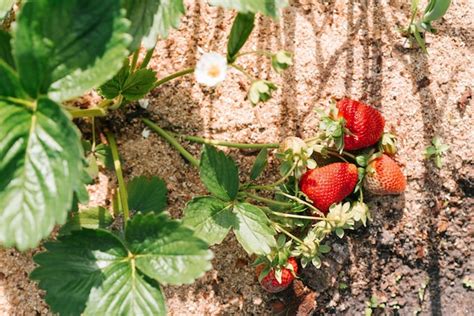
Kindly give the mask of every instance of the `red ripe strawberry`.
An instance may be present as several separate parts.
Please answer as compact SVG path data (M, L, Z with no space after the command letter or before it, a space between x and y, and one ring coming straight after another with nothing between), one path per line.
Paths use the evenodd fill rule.
M385 121L379 111L361 102L345 98L337 102L336 106L338 109L338 116L343 118L347 121L345 127L354 135L344 135L344 148L347 150L355 150L365 148L374 145L381 138L384 129Z
M364 180L364 187L370 192L377 195L398 194L402 193L406 187L406 180L400 168L394 160L387 155L383 154L383 155L369 162Z
M276 293L284 290L291 284L295 277L298 271L298 265L295 258L291 257L288 260L286 265L281 267L271 267L269 271L263 271L269 266L265 264L261 264L256 267L256 272L257 276L262 287L267 291L271 293ZM281 274L281 282L279 282L276 273ZM267 273L262 279L262 272Z
M352 193L358 181L358 175L357 168L354 164L346 163L333 163L326 166L310 170L307 171L302 177L300 181L300 190L304 193L313 201L314 206L324 213L327 213L331 205L339 202Z

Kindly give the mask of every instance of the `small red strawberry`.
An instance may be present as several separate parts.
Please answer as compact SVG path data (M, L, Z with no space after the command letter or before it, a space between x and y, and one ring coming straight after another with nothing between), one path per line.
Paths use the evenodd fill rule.
M266 263L259 264L256 268L256 273L260 283L263 288L267 291L271 293L276 293L285 290L293 281L298 271L298 265L295 258L291 257L287 261L285 265L281 266L275 266L273 267Z
M376 144L381 137L384 129L385 121L379 111L359 101L352 100L347 98L344 98L337 102L336 106L338 110L338 118L344 118L346 122L345 127L349 130L352 135L344 135L344 149L349 150L355 150L365 148Z
M352 193L358 181L358 173L357 168L354 164L346 163L333 163L326 166L309 170L303 175L300 181L300 189L308 198L312 200L314 206L324 213L327 213L331 205L339 202Z
M400 194L406 189L406 179L397 163L387 155L383 154L380 157L376 158L369 162L364 180L364 187L370 192L377 195Z

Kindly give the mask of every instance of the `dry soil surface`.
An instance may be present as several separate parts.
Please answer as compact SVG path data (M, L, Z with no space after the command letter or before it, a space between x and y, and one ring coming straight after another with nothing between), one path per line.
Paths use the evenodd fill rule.
M312 302L317 301L316 314L361 315L371 295L386 303L386 307L377 309L379 314L392 314L411 315L417 311L424 315L471 315L474 308L474 292L462 286L465 278L474 279L472 253L474 193L473 106L469 92L473 85L474 1L455 0L446 17L436 24L440 34L428 37L429 56L416 49L406 49L396 28L407 25L410 1L366 0L293 1L278 22L259 16L253 33L244 50L263 49L274 50L284 49L294 52L295 64L281 76L272 72L269 61L263 57L247 56L239 61L253 76L274 81L280 87L269 102L254 107L245 99L249 83L241 74L231 69L225 82L215 89L207 89L197 84L190 76L173 81L153 91L147 111L133 104L123 113L114 115L106 124L112 125L118 136L126 177L158 175L168 182L170 213L179 218L186 201L205 192L195 169L157 135L142 136L143 125L138 118L148 116L163 126L178 132L243 142L278 142L287 135L310 137L317 130L317 117L313 109L326 105L331 96L348 96L365 101L379 109L385 117L389 128L399 135L400 149L397 158L409 180L405 194L397 197L368 197L375 218L368 228L359 230L334 243L335 251L321 271L305 270L301 277L304 284L315 290L303 289L301 283L277 297L264 293L258 285L249 258L232 235L215 248L214 269L192 285L165 287L170 315L266 315L288 303L292 291L310 293L305 302L312 310ZM160 77L194 65L203 50L225 53L226 39L235 13L208 6L204 1L190 1L186 2L187 14L178 30L158 45L152 63ZM11 249L0 249L0 315L46 315L50 313L43 299L44 295L27 276L34 267L31 257L39 250L21 253ZM440 171L422 155L434 135L438 135L451 147L444 166ZM92 204L105 205L115 182L112 174L102 173L96 185L90 187ZM246 178L256 153L234 150L226 150L240 163L242 180ZM265 177L272 181L277 175L277 162L273 157ZM186 143L185 147L198 156L199 146Z

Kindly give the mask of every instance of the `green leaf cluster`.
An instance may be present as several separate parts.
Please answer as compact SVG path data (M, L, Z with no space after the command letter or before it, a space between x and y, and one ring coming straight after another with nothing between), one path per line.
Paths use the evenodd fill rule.
M193 235L193 231L185 227L165 214L139 214L130 219L123 238L103 229L83 229L61 237L57 241L45 243L46 252L36 255L34 259L38 266L31 274L31 278L38 281L41 288L47 291L46 300L54 312L66 315L166 315L166 307L160 284L178 284L189 283L211 268L212 255L206 243Z
M206 241L211 245L222 242L228 233L232 229L239 242L248 253L267 254L276 244L274 237L275 233L268 218L262 209L249 203L242 201L238 198L239 184L238 170L234 161L223 153L211 146L205 145L201 156L200 171L201 180L212 195L194 198L186 205L183 223L194 230L196 236Z

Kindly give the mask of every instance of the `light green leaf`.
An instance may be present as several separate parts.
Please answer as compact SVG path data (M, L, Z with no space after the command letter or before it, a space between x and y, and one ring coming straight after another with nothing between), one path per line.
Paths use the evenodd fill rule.
M288 0L209 0L210 5L220 6L229 9L234 9L240 12L245 13L255 13L259 12L265 15L275 18L279 16L280 10L288 5Z
M227 48L227 59L230 64L236 60L236 56L240 50L244 45L251 33L254 27L255 13L249 13L245 14L243 13L238 13L233 23L229 37Z
M82 186L82 174L84 165L83 150L81 145L79 132L59 105L45 98L41 98L34 103L30 103L30 109L25 105L21 105L0 101L0 175L0 243L5 247L16 246L20 251L36 246L42 238L48 236L55 224L61 224L65 222L68 209L72 206L73 191Z
M129 209L145 213L150 212L159 213L165 210L167 203L167 189L164 181L157 177L148 178L144 176L140 176L132 179L127 185Z
M135 257L136 266L146 275L164 284L176 284L191 283L197 278L201 276L212 267L210 261L213 256L205 242L193 235L193 231L180 223L170 219L164 214L156 215L150 213L146 215L138 214L129 221L125 234L127 243Z
M183 224L193 229L195 235L212 245L219 243L225 238L231 228L235 223L236 219L234 214L232 212L232 205L210 196L198 197L191 200L186 206L184 213Z
M166 309L163 296L157 283L147 278L137 270L133 260L122 242L110 232L102 230L93 230L85 229L60 238L59 241L45 244L47 251L35 256L34 260L39 266L29 275L33 279L39 281L40 287L46 291L46 301L54 312L65 315L166 315Z
M132 22L130 32L133 37L133 41L129 48L132 50L138 49L143 38L143 43L146 48L153 48L158 38L167 38L169 31L172 27L177 28L181 17L185 11L183 0L143 0L139 1L129 0L125 0L123 6L127 12L127 18Z
M80 95L86 91L99 86L111 78L121 68L123 59L128 55L127 47L131 39L128 33L129 23L125 18L120 5L120 0L71 0L65 1L43 0L25 2L23 6L17 22L14 45L15 58L17 63L22 83L29 95L35 98L39 95L48 93L53 100L63 101Z
M233 159L227 156L222 151L218 151L214 146L205 145L201 156L200 165L200 176L201 180L209 191L210 193L223 200L228 201L236 198L239 187L238 169Z
M0 30L0 60L2 60L7 64L14 69L15 68L14 61L12 54L11 39L11 35L7 32Z
M76 213L69 213L69 217L65 225L61 227L60 232L61 235L67 235L74 231L80 230L84 228L92 229L105 228L111 225L113 221L113 217L111 215L108 210L102 207L93 207L88 209L82 210Z
M257 179L263 171L267 165L267 163L268 149L264 148L259 152L259 153L251 170L250 174L250 178L253 180Z
M13 6L16 1L17 0L0 0L0 20L3 19L8 12Z
M149 32L143 39L143 46L148 49L153 48L155 45L157 40L161 38L167 38L169 31L171 27L178 28L181 16L185 13L185 9L184 5L183 0L161 0L159 8L154 17L153 24Z
M5 63L5 61L0 59L0 97L10 97L21 98L25 96L25 93L22 88L17 74L10 66Z
M270 253L272 247L276 247L276 242L274 237L275 233L274 229L270 225L269 220L263 211L258 207L248 203L239 203L235 205L233 212L236 216L236 223L234 227L234 232L239 242L248 253L262 254L266 254Z

